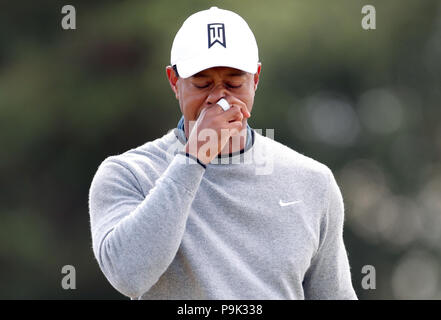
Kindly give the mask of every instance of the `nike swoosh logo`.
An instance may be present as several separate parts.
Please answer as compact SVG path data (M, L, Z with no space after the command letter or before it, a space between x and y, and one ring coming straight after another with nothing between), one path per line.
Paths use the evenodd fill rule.
M291 205L302 202L301 200L294 201L290 202L284 202L281 200L279 200L279 205L282 207Z

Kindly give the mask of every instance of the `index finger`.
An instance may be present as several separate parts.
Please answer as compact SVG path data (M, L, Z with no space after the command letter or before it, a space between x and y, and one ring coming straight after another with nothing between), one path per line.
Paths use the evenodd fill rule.
M215 104L217 104L225 111L229 110L233 104L234 102L229 103L226 99L222 98ZM244 117L250 118L250 114L244 103L240 101L242 103L237 103L234 105L238 105ZM243 105L245 106L242 106Z

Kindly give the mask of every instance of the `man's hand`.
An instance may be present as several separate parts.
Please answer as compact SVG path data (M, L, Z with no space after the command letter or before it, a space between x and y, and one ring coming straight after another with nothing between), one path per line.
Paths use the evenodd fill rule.
M225 111L217 104L204 108L192 128L190 124L189 138L185 147L186 152L198 158L202 163L207 164L213 160L221 151L228 142L231 137L239 134L243 128L243 118L249 118L250 114L245 104L241 101L232 97L228 97L227 100L231 107L229 110Z

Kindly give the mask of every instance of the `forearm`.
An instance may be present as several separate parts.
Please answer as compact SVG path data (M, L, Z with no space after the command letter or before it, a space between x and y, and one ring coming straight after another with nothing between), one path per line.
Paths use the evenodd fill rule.
M312 260L311 265L305 276L304 283L305 299L358 299L352 285L350 268L347 254L343 239L344 211L344 204L341 192L331 171L329 170L327 175L328 179L328 186L327 199L320 228L320 232L322 235L318 251Z
M100 267L112 285L125 295L132 297L138 297L151 288L165 271L173 260L182 240L189 211L205 169L199 164L185 164L186 157L178 154L163 174L157 181L144 200L129 212L125 206L120 209L126 212L120 212L116 211L99 213L108 215L106 221L114 220L114 223L105 223L94 236L94 247Z

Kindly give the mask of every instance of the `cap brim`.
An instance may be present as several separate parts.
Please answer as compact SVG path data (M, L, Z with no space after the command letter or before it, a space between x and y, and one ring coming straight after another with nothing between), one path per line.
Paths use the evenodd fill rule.
M215 67L229 67L237 69L253 74L257 73L258 65L258 61L249 61L249 59L242 59L236 55L220 54L215 55L211 54L207 56L201 56L183 61L176 64L177 69L180 77L187 78L192 76L197 73L210 68Z

